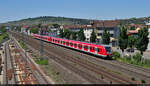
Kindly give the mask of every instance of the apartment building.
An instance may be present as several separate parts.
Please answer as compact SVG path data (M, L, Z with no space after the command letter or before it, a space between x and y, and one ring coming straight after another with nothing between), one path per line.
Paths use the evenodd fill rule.
M149 41L148 45L147 50L150 50L150 23L145 24L147 25L148 29L149 35L148 34Z
M86 38L85 41L90 41L90 37L92 32L94 28L93 29L92 25L65 25L64 24L63 29L68 29L72 31L73 32L78 32L82 29L83 29L85 37Z
M113 46L114 46L118 45L117 38L119 35L120 29L119 20L107 20L103 21L94 21L91 23L92 27L96 29L95 31L97 36L97 40L100 42L102 42L102 38L103 32L105 29L109 32L111 36L110 40L111 40Z

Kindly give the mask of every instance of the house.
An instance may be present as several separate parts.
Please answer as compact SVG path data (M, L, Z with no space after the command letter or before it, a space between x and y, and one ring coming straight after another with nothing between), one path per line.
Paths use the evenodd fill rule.
M93 29L92 25L64 25L63 27L64 29L68 29L72 31L73 32L78 32L82 29L83 29L85 37L86 39L84 40L89 42L90 41L90 37L92 32L94 28Z
M119 36L120 28L120 24L119 26L120 21L118 20L107 20L103 21L94 21L91 23L92 27L96 29L95 33L96 31L97 40L100 42L102 42L102 35L105 28L110 34L111 38L110 39L112 43L113 47L114 46L118 45L117 38Z
M148 29L149 35L148 34L149 41L148 45L147 50L150 50L150 23L145 24L147 25Z
M94 29L92 26L93 25L86 25L86 28L85 26L83 30L84 30L85 39L86 37L85 41L89 41L88 42L90 41L91 34Z

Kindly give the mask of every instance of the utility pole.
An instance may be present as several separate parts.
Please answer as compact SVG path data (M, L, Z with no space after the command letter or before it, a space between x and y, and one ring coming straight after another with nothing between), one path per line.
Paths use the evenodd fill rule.
M40 60L44 59L43 58L43 43L42 39L43 31L41 25L42 24L39 24L40 32L40 47L41 45L40 54Z
M104 21L105 20L102 20L103 30L104 33L105 28ZM103 44L103 39L102 42ZM103 37L103 33L102 34Z

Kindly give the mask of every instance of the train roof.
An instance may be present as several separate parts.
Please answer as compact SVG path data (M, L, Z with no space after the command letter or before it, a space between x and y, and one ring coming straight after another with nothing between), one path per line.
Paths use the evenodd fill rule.
M65 41L70 42L78 43L85 44L92 46L101 47L101 46L108 47L113 47L111 45L107 45L99 43L93 43L80 41L70 40L61 38L53 37L51 38L53 38ZM45 37L49 37L50 36L46 36L42 35ZM39 34L35 34L33 35L38 35L39 37Z

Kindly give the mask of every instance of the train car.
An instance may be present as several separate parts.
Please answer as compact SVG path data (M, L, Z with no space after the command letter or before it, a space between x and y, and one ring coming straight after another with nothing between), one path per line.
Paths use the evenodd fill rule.
M33 36L38 39L42 38L42 40L50 42L56 44L71 48L76 49L80 51L81 51L93 54L99 56L107 58L107 57L111 57L112 53L112 51L111 46L107 45L101 45L88 43L77 41L70 40L64 39L53 37L44 36L40 37L40 35L34 34Z

